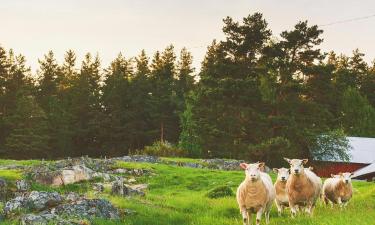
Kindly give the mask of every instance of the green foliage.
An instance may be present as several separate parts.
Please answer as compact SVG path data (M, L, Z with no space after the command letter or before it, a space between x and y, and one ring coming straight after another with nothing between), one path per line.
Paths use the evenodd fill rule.
M347 138L343 130L339 129L340 130L334 130L322 135L317 137L314 143L310 146L310 150L312 155L315 160L324 161L339 160L348 161L350 158L349 151L351 147Z
M207 193L207 197L210 198L218 198L234 196L233 190L229 187L226 185L222 185L224 186L219 186L214 188Z
M359 91L353 88L349 88L343 93L342 104L342 120L343 126L347 132L351 135L356 136L360 136L375 137L375 110L373 106L371 106L367 99L360 94Z
M184 150L172 145L171 143L167 142L163 142L157 141L159 142L156 142L152 145L151 146L147 146L143 149L142 153L148 155L164 157L182 157L187 155L187 152Z
M281 155L313 158L314 154L342 155L340 148L330 148L337 152L316 150L315 144L318 139L341 128L346 135L375 137L375 67L364 60L364 54L356 48L350 56L323 53L320 49L323 31L317 26L302 20L290 29L280 33L280 38L275 39L262 13L253 13L238 21L228 17L223 20L223 33L225 37L222 41L214 40L208 48L198 75L192 66L193 56L186 48L182 48L178 57L172 44L163 50L155 52L151 60L144 50L136 57L124 57L121 53L104 70L97 55L86 54L81 64L77 65L75 51L67 50L62 63L58 63L54 54L51 50L39 60L40 67L37 74L32 74L27 66L25 57L0 47L0 152L2 156L17 158L29 157L40 158L50 158L87 155L96 156L110 156L125 155L151 145L156 141L172 143L174 150L164 146L147 147L149 154L162 155L185 155L196 158L245 158L253 161L260 160L268 161L275 166L281 165ZM334 139L326 139L327 145L334 145Z

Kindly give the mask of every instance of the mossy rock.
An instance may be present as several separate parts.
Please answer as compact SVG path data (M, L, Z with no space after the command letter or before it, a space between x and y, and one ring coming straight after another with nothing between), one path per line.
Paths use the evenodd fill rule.
M221 186L219 186L214 188L207 193L206 196L209 198L219 198L223 197L234 196L234 192L233 191L229 186L225 185Z

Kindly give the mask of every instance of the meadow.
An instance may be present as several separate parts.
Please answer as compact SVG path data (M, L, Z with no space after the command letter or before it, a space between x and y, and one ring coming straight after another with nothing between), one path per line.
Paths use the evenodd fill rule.
M121 209L130 209L136 212L130 215L125 215L121 221L96 220L93 224L100 224L151 225L211 225L215 224L224 225L243 224L234 195L213 199L207 197L207 193L214 188L225 185L229 186L234 192L239 184L244 178L244 173L240 171L224 171L204 169L187 168L162 164L132 163L119 162L115 167L124 168L142 168L151 170L155 175L139 177L137 182L149 184L146 195L128 198L114 196L110 195L110 190L106 190L99 196L93 192L88 182L70 185L59 188L53 188L34 184L32 188L36 190L55 190L61 192L75 191L85 194L90 197L101 197L109 199L113 204ZM352 224L361 225L370 225L375 224L375 182L353 181L354 197L345 210L341 210L337 207L324 206L320 200L312 218L306 215L298 215L296 219L291 219L287 209L281 217L277 216L276 206L272 208L270 224L275 225L346 225ZM22 175L16 170L0 170L0 176L10 181L17 179ZM275 179L275 174L270 175ZM264 219L261 224L265 224ZM4 224L13 224L9 222Z

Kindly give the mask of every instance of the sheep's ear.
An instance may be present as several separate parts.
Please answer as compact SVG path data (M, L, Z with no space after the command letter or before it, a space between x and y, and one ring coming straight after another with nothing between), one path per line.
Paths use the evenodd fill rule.
M331 177L334 178L336 176L333 174L331 174Z
M273 171L276 173L278 173L278 168L273 168Z
M264 162L260 162L259 164L258 162L258 167L260 168L264 168L265 167L265 163Z
M304 159L302 160L303 164L306 164L308 161L308 159Z
M290 165L291 160L289 158L285 158L284 156L284 160L288 162Z
M341 176L343 175L341 171L338 175Z
M311 166L309 168L310 171L313 171L314 168Z
M244 163L240 163L240 167L243 169L246 169L248 165L249 164Z

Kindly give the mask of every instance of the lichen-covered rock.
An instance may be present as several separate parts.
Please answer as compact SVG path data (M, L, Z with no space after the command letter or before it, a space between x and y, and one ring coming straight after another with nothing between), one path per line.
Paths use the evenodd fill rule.
M130 156L126 156L115 158L113 159L128 162L141 162L152 163L156 163L161 162L161 160L160 158L155 156L141 155L134 155Z
M27 214L21 217L20 222L21 225L47 225L51 223L52 220L55 223L53 224L65 225L72 224L64 221L55 214L53 214L48 212L39 215L31 214Z
M5 216L8 216L16 212L21 210L22 208L26 207L27 203L27 198L23 196L19 196L6 202L4 208L3 207L3 212Z
M75 192L70 192L64 196L65 200L65 201L70 202L79 201L77 200L81 199L81 196Z
M118 210L107 200L103 199L83 199L78 201L67 204L63 204L56 207L53 212L58 215L66 215L70 218L84 218L89 219L96 218L115 219L119 219L120 217Z
M42 192L34 191L32 192L31 192L27 199L27 202L29 209L34 210L41 210L53 207L59 204L63 201L63 199L59 193L55 192L48 192L40 191Z
M145 194L144 190L147 189L147 184L128 185L124 183L123 179L119 179L112 183L112 192L110 192L114 195L127 196L139 195L144 196Z
M124 195L124 182L122 178L121 178L113 182L112 183L111 194L116 195Z
M16 184L17 191L20 192L25 192L29 190L30 188L30 184L25 180L17 180L15 184Z

